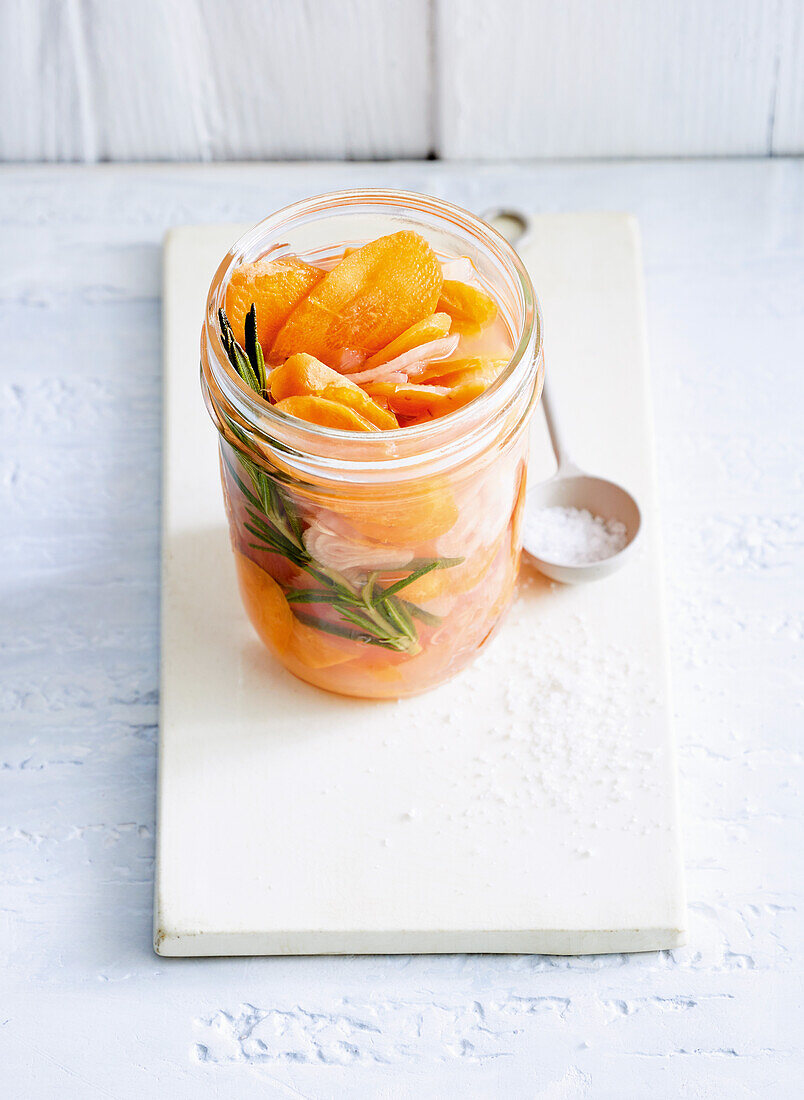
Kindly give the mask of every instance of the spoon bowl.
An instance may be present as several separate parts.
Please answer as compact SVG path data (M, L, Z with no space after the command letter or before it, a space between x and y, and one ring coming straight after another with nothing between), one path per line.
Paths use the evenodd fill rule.
M525 509L523 547L540 571L551 579L563 583L575 584L600 579L618 570L627 560L641 527L641 514L635 499L622 487L613 481L588 475L578 470L573 472L565 468L560 473L547 481L536 484L527 493ZM627 544L618 552L606 558L595 561L578 563L565 563L550 560L540 555L533 539L532 523L539 509L562 507L589 511L592 515L622 523L626 530Z

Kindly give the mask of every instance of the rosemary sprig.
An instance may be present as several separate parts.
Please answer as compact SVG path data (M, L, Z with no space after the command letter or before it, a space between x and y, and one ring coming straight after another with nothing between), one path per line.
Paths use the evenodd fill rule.
M218 314L223 344L232 365L246 384L260 396L264 396L266 377L264 360L262 350L256 338L256 308L253 303L246 320L246 343L249 344L249 320L253 326L253 344L252 353L247 353L236 339L224 309L220 308Z
M253 302L245 320L245 349L261 390L265 392L267 379L264 356L262 348L257 337L256 306Z
M399 652L414 654L421 649L414 619L431 626L438 625L442 620L409 600L397 596L405 587L434 570L454 567L462 562L464 558L415 559L409 564L409 575L384 586L378 582L381 572L399 573L399 568L373 571L361 587L342 574L314 562L304 543L302 518L292 498L270 474L247 456L241 448L248 447L249 441L244 431L227 416L227 426L241 447L233 446L241 470L248 476L246 482L225 451L223 457L229 473L248 504L246 530L254 540L248 547L278 554L306 573L322 587L286 588L285 594L295 616L302 622L326 633ZM257 337L256 307L253 303L245 322L245 349L237 342L224 309L218 310L222 340L231 363L239 375L254 392L266 397L267 374L263 353ZM324 620L300 610L299 605L329 605L342 623Z

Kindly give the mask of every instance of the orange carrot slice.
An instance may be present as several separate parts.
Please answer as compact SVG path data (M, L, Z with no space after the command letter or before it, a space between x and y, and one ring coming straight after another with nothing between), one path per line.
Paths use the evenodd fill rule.
M289 397L320 394L329 386L343 381L342 376L337 372L310 355L300 353L290 357L280 366L271 372L269 382L271 395L275 402L280 402Z
M361 535L385 544L413 547L428 542L451 529L458 518L458 511L451 488L444 478L435 477L417 483L403 490L390 488L383 492L376 491L367 501L333 501L329 506L345 517Z
M239 551L234 550L238 582L242 600L251 621L262 641L272 650L281 654L288 648L294 625L294 616L279 584L266 572Z
M317 425L348 431L379 431L377 427L355 411L337 402L318 396L292 396L277 403L276 409L287 414Z
M292 312L280 330L269 355L271 362L281 361L297 352L307 352L329 365L346 347L367 357L382 348L411 326L434 312L442 284L441 270L437 258L424 238L410 231L402 231L370 242L344 258L324 277Z
M393 413L381 407L363 390L358 386L344 379L339 383L334 383L323 390L321 396L325 399L339 403L353 410L375 427L384 430L393 430L399 427L398 421Z
M440 363L432 363L421 375L417 376L416 381L430 383L437 385L454 387L470 381L483 381L486 386L490 385L507 366L511 357L505 356L492 358L483 356L447 361Z
M390 409L405 417L417 418L427 415L435 419L458 409L484 392L486 386L482 380L466 381L457 387L437 386L426 384L403 384L381 383L367 387L368 392L385 398L388 402Z
M236 338L243 346L245 341L244 323L252 304L256 304L258 340L265 351L270 348L283 324L294 308L325 275L322 271L294 257L271 261L260 261L236 268L232 274L225 295L225 309Z
M312 356L299 353L288 358L285 363L271 372L269 384L273 398L278 404L290 397L318 396L341 404L352 409L376 427L385 430L391 430L399 427L395 415L378 406L361 388Z
M451 317L446 313L436 313L413 325L380 351L371 356L363 365L362 370L366 370L382 365L399 356L415 348L446 336L449 332L451 324Z
M464 335L477 334L497 317L497 305L493 298L477 288L466 283L452 280L444 280L437 309L447 313L452 319L452 331Z

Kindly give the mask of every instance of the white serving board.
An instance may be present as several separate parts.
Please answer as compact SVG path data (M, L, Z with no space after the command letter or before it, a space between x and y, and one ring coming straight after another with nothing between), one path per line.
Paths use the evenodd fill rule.
M636 222L625 214L540 215L527 258L543 305L550 381L578 462L626 484L638 497L645 517L640 549L628 567L609 579L576 589L553 586L525 565L517 601L502 631L474 665L437 691L399 703L339 699L295 680L262 650L240 606L221 500L215 435L198 391L198 341L207 287L221 256L245 226L180 227L167 237L164 284L165 437L163 521L162 654L155 946L161 955L441 952L538 952L570 954L671 948L684 942L685 914L671 726L641 268ZM531 477L548 476L554 466L540 411L534 423Z

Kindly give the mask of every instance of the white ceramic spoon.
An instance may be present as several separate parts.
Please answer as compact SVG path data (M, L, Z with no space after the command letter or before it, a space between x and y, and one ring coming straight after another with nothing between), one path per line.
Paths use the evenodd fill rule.
M612 481L587 474L573 462L563 443L554 407L550 399L548 383L546 379L541 398L552 446L557 460L557 469L553 477L532 487L527 492L524 522L524 548L540 571L552 579L564 583L579 583L602 578L619 569L628 559L641 527L641 515L636 501L623 487ZM561 507L587 510L594 516L621 522L626 530L626 544L620 551L604 559L582 563L562 562L541 557L533 540L534 520L539 509ZM482 215L483 219L495 228L514 246L525 244L530 231L530 219L524 212L512 209L492 209Z

